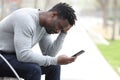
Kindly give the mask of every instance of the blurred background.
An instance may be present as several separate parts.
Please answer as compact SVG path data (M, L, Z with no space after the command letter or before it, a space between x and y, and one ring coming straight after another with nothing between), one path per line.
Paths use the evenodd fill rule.
M42 10L48 10L57 3L62 2L66 2L72 6L75 9L78 21L77 20L77 25L78 23L80 27L81 25L84 29L96 46L106 60L112 67L119 76L120 76L120 40L120 4L120 0L0 0L0 20L1 20L12 12L20 8L28 7L41 9Z
M94 27L95 30L97 30L97 32L101 33L106 39L115 40L120 38L120 25L119 23L120 19L119 12L120 14L119 8L120 10L120 1L118 0L43 0L45 1L41 0L0 0L0 19L4 18L6 16L12 12L20 8L25 7L40 8L42 10L47 10L53 6L55 4L59 2L66 2L70 4L72 4L73 8L76 10L76 14L80 17L84 17L85 19L89 21L89 18L92 18L92 23L91 23L92 27ZM92 25L93 23L94 25L96 20L96 26ZM96 27L97 24L97 26L100 26L98 27Z

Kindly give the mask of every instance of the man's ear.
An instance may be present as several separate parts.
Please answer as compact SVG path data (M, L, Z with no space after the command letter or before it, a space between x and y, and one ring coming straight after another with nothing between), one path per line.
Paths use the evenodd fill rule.
M58 15L58 12L56 11L52 11L52 12L51 16L54 17Z

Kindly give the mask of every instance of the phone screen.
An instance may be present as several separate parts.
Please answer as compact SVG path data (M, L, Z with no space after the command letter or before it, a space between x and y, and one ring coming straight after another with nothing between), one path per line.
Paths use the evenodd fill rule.
M82 50L73 55L71 56L74 57L78 56L86 51Z

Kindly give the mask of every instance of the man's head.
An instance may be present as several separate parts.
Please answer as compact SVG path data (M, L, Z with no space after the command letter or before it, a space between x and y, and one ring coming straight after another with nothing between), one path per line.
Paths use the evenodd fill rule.
M48 12L46 17L47 17L45 24L45 28L47 32L47 33L52 34L53 33L57 33L62 32L60 31L67 32L75 23L76 17L75 12L72 7L65 3L60 3L58 4L54 6L53 5L53 9L52 7Z

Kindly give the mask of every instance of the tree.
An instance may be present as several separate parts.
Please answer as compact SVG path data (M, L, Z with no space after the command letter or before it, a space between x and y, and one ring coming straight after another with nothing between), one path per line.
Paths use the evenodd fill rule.
M34 0L34 8L38 8L37 7L38 0Z
M117 14L117 0L114 0L113 4L114 3L113 13L114 12L113 16L114 14L113 19L113 24L112 29L113 31L111 40L115 40L115 36L116 28Z
M108 10L109 0L97 0L98 5L99 4L103 14L102 13L103 21L103 27L106 27L107 25L108 14Z

